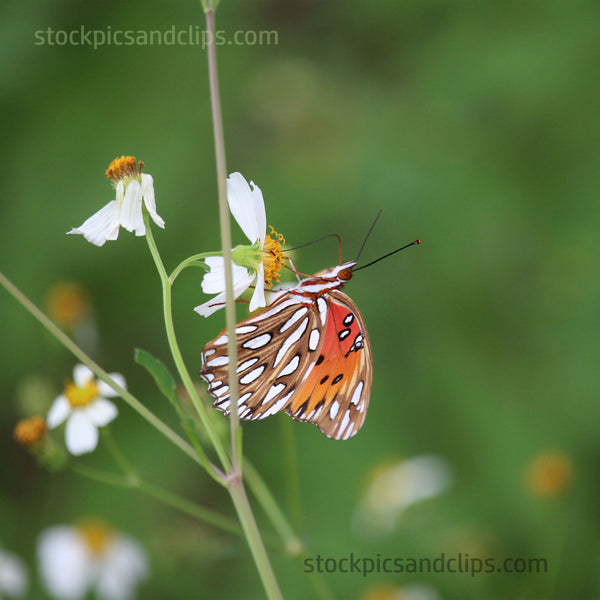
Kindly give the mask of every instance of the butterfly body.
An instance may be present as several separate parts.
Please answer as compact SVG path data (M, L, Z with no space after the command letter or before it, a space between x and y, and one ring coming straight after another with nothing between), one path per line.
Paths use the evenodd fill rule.
M372 354L364 320L352 299L340 290L351 277L355 262L348 262L304 279L295 286L285 291L262 312L236 324L238 359L236 371L239 384L238 414L241 419L252 420L264 418L283 410L296 420L314 422L329 438L346 439L355 435L363 424L368 405L372 380ZM231 409L228 380L227 334L225 330L203 348L201 376L209 384L208 391L215 399L214 406L228 415Z

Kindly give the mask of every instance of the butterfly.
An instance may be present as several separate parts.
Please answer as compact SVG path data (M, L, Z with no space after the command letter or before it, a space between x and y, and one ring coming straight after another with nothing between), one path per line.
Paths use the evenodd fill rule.
M279 295L264 311L237 324L235 330L237 338L238 362L236 370L239 386L238 415L243 420L259 420L284 410L295 420L315 423L327 437L347 440L359 431L365 419L372 385L372 352L364 320L355 303L341 289L350 278L357 261L350 261L301 280L298 284ZM227 333L225 329L203 348L200 375L209 385L208 392L216 399L213 406L228 415L231 409L228 375Z

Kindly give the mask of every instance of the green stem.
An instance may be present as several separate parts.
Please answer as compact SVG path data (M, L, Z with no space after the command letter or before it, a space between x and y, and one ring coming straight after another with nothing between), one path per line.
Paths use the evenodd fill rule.
M175 334L172 311L171 283L164 267L153 236L147 211L143 211L146 228L146 238L150 252L154 260L162 284L163 300L163 313L168 343L177 369L187 391L217 454L223 467L226 471L230 468L231 462L218 436L214 430L185 365ZM210 466L209 471L213 477L223 484L223 478L215 472L214 468Z
M296 535L259 473L249 461L245 458L244 467L244 477L248 485L283 542L287 554L293 557L299 556L304 552L305 548L303 543Z
M303 531L301 492L299 477L297 453L293 429L294 425L293 421L286 417L280 420L281 426L283 453L285 469L284 477L286 482L288 506L292 521L296 530Z
M129 392L120 386L96 363L80 348L51 320L16 287L4 274L0 272L0 283L15 299L22 306L65 347L82 363L89 367L96 376L110 386L123 400L127 404L151 425L196 462L202 464L201 460L196 453L193 447L180 437L149 410Z
M172 285L176 279L179 275L184 269L192 266L204 268L206 271L207 267L205 262L200 262L204 258L216 256L221 256L221 252L206 252L191 256L182 261L173 271L169 276L168 279Z
M214 10L210 7L205 8L206 26L209 37L207 52L210 95L211 101L218 189L220 229L225 273L226 303L225 311L226 315L226 330L228 334L228 354L229 358L228 371L230 409L230 426L231 450L234 472L240 472L242 457L241 430L239 426L239 417L237 409L237 404L239 396L239 387L236 373L237 363L237 346L235 333L236 318L234 301L231 250L232 243L227 199L226 164L223 127L218 82L215 37Z
M244 488L242 480L238 477L230 480L229 490L242 526L258 571L259 573L269 600L283 600L274 572L272 568L257 525Z
M236 522L209 509L203 507L191 501L181 497L161 487L144 481L135 473L129 472L125 475L117 475L82 465L71 465L71 471L92 480L117 487L129 489L136 489L177 510L220 529L239 536L243 535L241 528Z

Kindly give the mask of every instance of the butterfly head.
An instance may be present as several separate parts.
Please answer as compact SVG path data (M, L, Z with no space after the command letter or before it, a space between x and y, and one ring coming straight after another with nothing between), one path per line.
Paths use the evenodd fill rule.
M314 277L325 279L334 279L343 282L349 281L352 277L353 273L352 274L353 269L356 264L356 261L350 261L339 265L337 265L328 269L318 272Z

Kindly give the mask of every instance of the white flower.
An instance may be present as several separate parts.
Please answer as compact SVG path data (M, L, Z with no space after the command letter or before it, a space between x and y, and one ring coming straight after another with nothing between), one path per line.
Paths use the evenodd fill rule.
M139 162L139 169L135 157L124 156L113 161L106 172L108 177L112 180L116 190L116 199L110 202L100 210L85 221L80 227L72 229L68 234L83 234L86 240L98 246L102 246L107 240L117 240L120 225L139 236L145 235L146 231L142 211L142 202L153 220L162 229L165 225L163 220L156 211L156 207L152 176L141 172L144 164Z
M46 588L57 600L79 600L85 597L91 589L95 589L95 596L103 600L128 600L134 597L138 585L148 576L149 562L145 551L136 541L125 535L114 532L101 522L90 521L77 526L58 525L49 528L40 535L37 551L41 575Z
M46 421L48 426L51 430L66 421L66 447L72 455L79 455L93 451L96 447L98 442L98 428L106 425L116 417L118 412L117 407L105 397L114 397L119 396L109 385L102 381L96 381L91 370L83 364L77 364L74 369L72 382L68 382L64 393L57 397L50 409ZM109 377L124 389L126 385L123 376L117 373L112 373Z
M286 243L282 236L273 231L268 236L265 207L262 192L251 180L250 185L241 174L236 172L231 174L227 180L227 197L230 210L240 227L251 243L251 246L239 246L232 251L233 257L232 263L234 298L238 297L254 283L255 287L249 306L250 311L266 306L265 291L279 275L283 262L282 243ZM211 300L194 308L202 316L207 317L225 306L225 266L223 257L209 257L204 260L209 268L202 281L202 291L207 294L217 294Z
M360 533L367 537L387 535L392 532L397 519L411 505L440 494L450 487L452 480L452 470L446 459L435 455L422 455L377 469L356 510L354 517L354 523Z
M0 598L5 596L10 597L23 597L27 590L29 584L27 570L22 560L15 555L0 549Z

